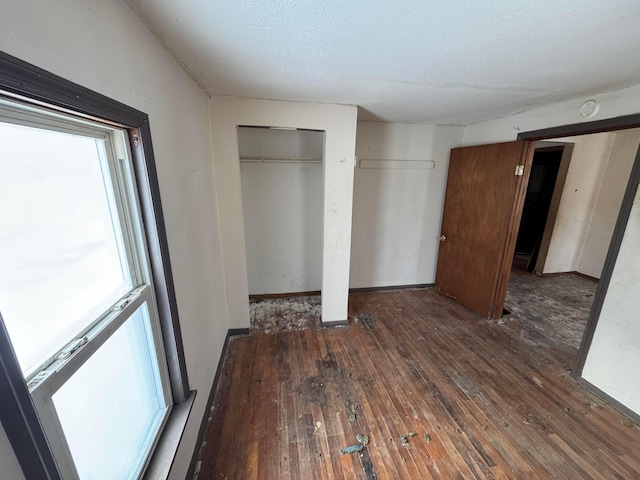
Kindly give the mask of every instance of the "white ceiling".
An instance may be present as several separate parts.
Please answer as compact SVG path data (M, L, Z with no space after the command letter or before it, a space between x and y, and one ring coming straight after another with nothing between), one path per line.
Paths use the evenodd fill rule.
M618 89L640 82L640 1L636 0L345 0L125 0L166 48L207 93L273 99L349 104L361 107L359 119L414 123L469 124L560 101Z

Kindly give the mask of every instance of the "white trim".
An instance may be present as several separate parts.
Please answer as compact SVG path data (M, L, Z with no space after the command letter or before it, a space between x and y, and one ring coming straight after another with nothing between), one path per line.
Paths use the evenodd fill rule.
M143 305L151 299L146 285L141 293L133 293L122 298L121 301L130 300L121 311L111 311L96 325L87 332L83 332L75 338L87 337L87 342L66 358L62 360L56 360L45 369L37 373L39 374L43 372L47 374L37 383L31 382L29 386L31 395L44 397L53 395L100 347Z
M61 474L65 480L80 480L68 443L66 439L57 413L51 396L46 397L37 395L32 395L33 401L50 446Z
M16 103L15 101L0 98L0 121L7 123L46 130L99 139L106 139L115 128L110 128L96 123L78 119L72 116L50 111L42 107L36 107L29 105Z

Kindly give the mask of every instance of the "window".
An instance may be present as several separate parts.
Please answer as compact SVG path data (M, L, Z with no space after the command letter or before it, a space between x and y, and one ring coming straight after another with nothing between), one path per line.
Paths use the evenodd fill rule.
M173 430L182 428L194 395L189 393L185 366L147 115L0 52L0 287L0 418L27 479L138 479L144 474L167 421ZM162 460L151 465L154 475L168 473L155 466L172 464ZM164 453L177 447L177 441L163 442Z
M136 478L145 466L146 459L167 416L172 402L149 266L124 132L14 106L0 102L0 241L0 310L44 429L64 478Z

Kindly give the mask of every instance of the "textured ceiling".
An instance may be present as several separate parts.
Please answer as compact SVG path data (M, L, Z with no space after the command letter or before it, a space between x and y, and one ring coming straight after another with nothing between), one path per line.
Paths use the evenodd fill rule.
M246 97L348 104L361 106L359 119L414 123L469 124L560 101L622 88L640 82L640 0L493 0L478 2L467 0L349 0L125 0L143 22L207 93Z

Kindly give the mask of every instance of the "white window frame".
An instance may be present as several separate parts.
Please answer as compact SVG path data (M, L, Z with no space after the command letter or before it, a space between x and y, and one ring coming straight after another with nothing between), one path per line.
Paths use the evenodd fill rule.
M110 181L105 181L111 206L115 207L119 231L123 233L120 254L125 256L132 285L131 289L114 304L75 336L68 344L37 368L28 372L25 379L40 421L61 474L65 479L80 480L52 399L54 395L76 372L141 306L146 305L148 313L147 336L155 351L156 383L161 389L165 406L164 411L153 426L144 448L144 455L129 478L136 479L143 475L152 453L170 413L173 402L170 377L165 353L149 256L141 214L141 209L134 177L134 167L127 134L124 129L104 125L41 108L0 99L0 122L77 135L103 141L105 158L101 158L103 169L108 171Z

